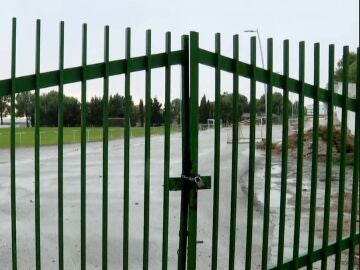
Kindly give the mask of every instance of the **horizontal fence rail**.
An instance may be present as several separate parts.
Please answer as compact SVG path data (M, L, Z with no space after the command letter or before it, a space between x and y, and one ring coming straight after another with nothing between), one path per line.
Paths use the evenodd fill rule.
M123 154L123 176L119 181L123 188L122 244L122 270L131 268L129 245L133 244L129 231L134 221L130 220L131 181L130 162L133 157L131 150L131 76L134 72L143 71L145 75L145 112L143 170L143 222L141 254L138 259L144 270L151 268L151 195L154 179L151 166L152 134L152 71L157 68L164 68L165 95L164 110L163 161L161 229L161 269L166 270L170 263L180 269L198 269L199 231L198 213L203 210L198 202L202 192L212 188L212 215L208 220L212 225L209 236L211 261L208 266L212 269L254 269L254 261L259 261L257 269L298 269L304 267L311 269L318 262L322 269L327 269L330 256L334 258L335 269L341 269L344 255L348 258L348 269L354 269L360 241L359 211L360 97L360 48L356 56L357 70L355 99L348 96L348 76L349 47L343 47L343 75L342 94L334 93L334 45L329 45L328 89L320 88L320 44L316 43L313 50L314 57L313 84L305 83L305 42L299 42L299 79L290 78L289 41L283 41L283 74L274 73L273 39L267 40L267 68L257 68L256 49L256 37L250 38L250 65L239 60L239 35L233 35L233 57L227 57L221 54L221 37L219 33L215 35L215 53L199 48L199 35L196 31L182 37L182 50L172 51L171 32L165 34L165 52L153 54L151 30L146 30L146 47L144 56L131 57L131 29L127 28L125 34L125 58L120 60L110 60L110 29L107 25L104 30L104 59L102 63L88 64L87 24L82 25L82 40L81 67L64 68L64 22L59 23L59 70L40 72L41 44L41 24L39 19L36 24L35 73L27 76L16 77L16 19L12 21L11 78L0 81L0 97L10 96L10 163L11 255L12 269L18 269L18 243L16 192L16 94L34 90L35 113L34 130L34 160L35 268L39 270L42 266L42 245L46 245L41 236L41 200L40 185L42 181L40 155L41 140L40 89L54 86L58 87L57 156L57 195L57 267L65 270L66 259L64 221L64 179L64 85L72 83L81 82L80 165L79 183L80 189L80 247L79 252L81 270L87 269L89 244L87 230L87 207L91 201L88 197L87 147L90 143L87 99L88 81L95 79L103 79L101 166L101 269L112 268L109 263L110 240L109 227L109 191L111 191L109 166L111 162L109 140L110 125L109 120L109 81L112 76L124 74L125 104L122 148ZM199 175L201 136L199 129L199 84L203 79L200 70L200 64L214 69L214 119L212 176ZM262 230L259 234L262 242L259 258L254 258L254 243L259 236L255 230L256 200L257 165L256 140L258 106L256 98L257 83L266 83L266 134L264 162L262 221ZM288 221L289 154L289 93L295 93L298 97L298 115L295 182L293 224L291 257L286 252ZM172 66L181 66L181 134L182 174L171 178L171 143L172 107ZM281 141L279 210L274 222L271 206L273 151L273 131L274 87L281 89L283 106ZM311 98L313 106L309 210L306 254L302 254L300 243L304 236L301 225L304 215L304 182L305 98ZM222 126L221 122L223 111L221 98L222 70L232 74L231 128L228 132L232 134L229 179L222 178ZM334 106L342 109L340 151L337 194L336 238L333 243L329 239L333 190L332 181L333 174L334 112ZM239 137L241 132L240 115L240 78L249 79L250 93L249 136L246 177L240 169L241 155ZM346 192L347 118L349 112L355 112L354 152L351 185L350 235L344 235L344 214L346 203ZM319 206L319 139L320 125L319 105L321 101L327 104L327 132L323 203ZM170 191L181 191L176 215L179 219L177 250L177 262L169 261L169 246L173 244L170 237L170 205L172 199ZM229 202L228 218L225 229L221 227L222 202L221 193L224 184L229 184L229 193L226 198ZM240 181L246 183L246 214L239 216L239 198L244 192L238 189ZM323 218L321 246L315 244L318 208L324 208L320 214ZM221 258L219 244L223 233L228 236L226 258ZM269 238L273 227L278 238L275 247ZM238 251L239 241L244 241L244 249ZM245 237L239 240L243 230ZM270 252L275 248L276 256Z
M235 65L238 71L239 76L251 79L253 75L257 82L265 83L269 83L268 79L270 75L268 71L255 66L253 73L251 65L240 61L236 61L236 65L233 64L234 60L221 54L216 61L215 53L199 48L199 63L212 67L217 67L221 70L231 73L235 73ZM146 56L133 57L133 58L109 61L109 76L113 76L123 74L146 70ZM169 61L171 65L180 65L184 64L184 58L183 51L179 50L168 53L160 53L151 55L152 60L151 69L165 67ZM59 71L50 71L38 74L38 88L45 88L59 85ZM19 93L35 89L35 75L28 75L26 76L16 77L14 82L16 86L15 93ZM63 80L65 85L82 81L82 67L64 68ZM99 63L86 66L87 73L86 80L98 79L104 77L104 63ZM284 88L285 84L285 76L274 72L271 74L273 87ZM11 79L0 80L0 96L5 96L10 94L11 84ZM299 94L300 85L300 81L289 77L287 84L287 89L291 92ZM319 87L318 92L319 101L325 102L329 102L329 92L325 89ZM314 86L304 82L304 97L313 98ZM356 101L352 98L348 98L346 110L356 112ZM342 98L340 94L334 93L334 106L342 108L343 106ZM170 54L168 59L167 54Z

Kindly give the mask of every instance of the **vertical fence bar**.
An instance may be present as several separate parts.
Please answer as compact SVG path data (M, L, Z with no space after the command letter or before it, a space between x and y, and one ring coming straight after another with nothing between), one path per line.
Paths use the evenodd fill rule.
M359 104L357 106L358 110L360 110L360 47L358 47L357 52L357 57L356 76L357 76L356 83L356 95L357 101ZM354 159L354 163L356 160L356 166L360 166L360 160L359 156L360 152L360 119L357 118L358 117L360 118L360 112L356 111L357 115L355 120L358 124L358 134L356 137L358 141L358 145L359 149L358 150L359 152L356 159ZM357 215L359 215L360 217L360 186L359 188L359 194L358 192L359 197L358 202L359 200ZM360 232L360 222L356 222L358 223L358 232ZM360 257L359 255L357 262L360 267ZM359 181L359 177L355 180ZM358 243L358 247L360 250L360 246ZM356 131L356 125L355 127L355 133Z
M59 88L58 111L58 225L59 259L59 270L64 270L64 250L63 243L64 245L63 228L63 126L64 104L64 93L63 95L64 75L64 23L63 20L60 24L60 28L59 61Z
M190 35L190 116L190 146L191 168L191 175L198 175L198 134L199 112L199 65L198 61L199 41L199 37L197 32L191 32ZM187 270L196 270L196 256L197 222L197 202L198 190L195 188L190 188L189 193L189 210L188 233L188 247Z
M300 84L299 95L298 121L298 132L297 155L297 162L296 181L295 216L294 235L293 252L293 256L294 268L297 269L298 267L299 246L300 242L301 214L302 185L303 169L303 149L304 127L304 91L305 69L305 43L300 41L299 46L299 80ZM288 113L288 110L283 113Z
M230 221L230 230L229 253L229 270L234 270L235 252L236 224L237 193L237 187L238 165L238 106L239 84L238 66L239 54L239 39L238 35L233 35L233 63L234 67L233 80L233 109L232 120L233 124L232 135L232 158L231 181L231 198Z
M107 269L108 231L108 124L109 106L108 102L109 96L109 26L105 26L104 45L104 63L103 98L103 199L102 222L102 269L105 270Z
M81 269L84 270L86 269L86 138L87 116L87 104L86 100L87 90L87 76L86 72L87 58L87 25L83 23L82 36L82 70L81 93Z
M359 189L358 191L359 171L359 165L360 157L359 159L360 151L360 107L360 69L359 71L360 65L360 48L358 48L356 58L357 56L357 65L356 70L357 74L356 79L356 102L357 104L355 114L355 142L353 170L352 199L351 217L350 230L350 236L351 242L349 250L349 262L348 269L350 270L354 269L354 264L356 241L355 243L356 230L356 226L358 209L357 207L358 195Z
M337 220L337 232L336 237L337 247L335 261L335 269L337 270L341 268L341 248L340 243L342 239L343 231L343 219L345 183L346 155L347 133L347 108L348 86L348 74L349 52L349 47L343 47L343 75L342 84L342 105L341 128L340 155L340 161L339 184L338 209Z
M191 167L190 154L190 129L189 124L190 120L189 107L190 106L189 101L190 97L189 96L190 92L189 91L189 37L185 34L182 38L182 48L184 52L185 63L182 66L181 78L182 84L181 94L182 104L181 108L182 112L181 116L182 116L182 174L184 175L189 175ZM187 230L188 216L189 188L186 184L182 185L181 198L180 223L179 236L178 263L178 270L186 270L186 261L187 239L188 234Z
M162 254L162 270L167 270L168 266L168 241L169 207L169 187L170 165L170 139L171 117L171 72L170 57L169 55L171 51L171 33L167 31L165 45L166 49L166 57L167 57L165 69L165 113L164 111L165 119L165 126L164 149L164 182L163 205L163 231Z
M246 246L246 252L245 269L251 269L252 247L253 220L254 187L255 171L255 146L256 124L256 81L255 77L256 59L256 36L251 37L251 63L252 75L250 81L250 132L249 155L249 168L248 191L248 196L247 219L247 223Z
M11 168L11 222L12 244L12 268L16 270L17 268L17 247L16 216L16 166L15 162L16 162L15 156L16 146L15 112L15 108L16 94L15 95L16 87L15 83L16 73L16 18L13 18L12 23L12 33L11 66L11 103L10 112L11 118L10 141L11 146L10 150Z
M125 45L126 55L125 55L127 62L126 62L125 85L125 120L124 143L124 209L123 232L123 269L126 270L128 269L128 260L129 228L129 175L130 153L130 114L131 116L130 105L131 100L130 93L130 64L129 64L131 48L131 29L126 27L126 36L125 40L126 46Z
M144 180L144 221L143 258L143 269L146 270L148 269L149 243L149 231L150 193L150 157L151 129L151 98L151 30L146 30L146 67L145 90L145 147L145 157Z
M288 113L283 113L282 145L281 166L281 190L280 199L279 230L278 253L277 264L280 270L282 269L284 253L284 242L285 226L286 218L285 220L286 208L286 201L287 179L287 175L288 169L287 165L288 159ZM288 90L289 68L289 41L285 40L283 44L283 73L284 77L283 100L283 110L284 112L288 111L289 92Z
M320 78L320 44L316 43L314 46L314 78L313 115L313 119L312 154L311 177L311 184L310 207L309 227L308 244L308 262L307 266L309 270L313 268L313 262L314 240L315 232L316 210L317 181L318 181L317 177L318 169L317 165L318 163L318 154L319 120L319 101L318 97Z
M328 95L327 114L328 118L327 123L327 137L326 162L325 185L324 208L323 238L322 245L323 253L321 263L321 270L327 270L327 262L328 252L327 254L328 247L329 229L330 213L331 191L332 165L332 158L333 136L333 124L334 106L333 102L334 94L334 53L335 49L334 45L330 45L329 48L328 81Z
M36 265L36 269L39 270L41 269L41 253L40 222L40 149L39 151L40 145L39 135L40 133L40 92L39 85L40 63L40 38L41 24L40 20L37 20L36 25L36 38L35 61L35 150L34 154L35 156L35 217L35 247L36 259L35 257Z
M272 140L272 84L273 80L272 76L273 70L273 41L271 38L267 40L267 68L269 75L269 82L267 86L266 99L267 104L266 121L266 148L265 177L264 200L263 236L262 259L262 269L268 269L268 251L269 231L269 227L270 219L269 221L270 209L271 174Z
M214 182L213 205L213 218L212 241L212 263L211 270L217 270L218 243L218 230L219 208L219 193L220 163L220 133L221 101L221 72L219 66L219 60L221 52L221 37L219 32L215 36L215 50L216 56L215 79L215 136L214 143L215 147L214 152Z

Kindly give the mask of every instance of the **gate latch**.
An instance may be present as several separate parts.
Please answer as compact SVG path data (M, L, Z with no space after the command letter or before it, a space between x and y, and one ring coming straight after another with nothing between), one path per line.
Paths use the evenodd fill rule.
M201 175L191 176L187 176L183 174L181 177L183 180L186 180L191 182L195 184L197 188L201 189L202 188L206 185L205 184L200 176Z
M211 187L211 176L202 176L198 175L194 176L189 176L182 174L181 177L169 177L168 186L169 190L174 191L178 191L182 190L183 185L186 184L191 184L194 188L202 190L205 189L210 189Z

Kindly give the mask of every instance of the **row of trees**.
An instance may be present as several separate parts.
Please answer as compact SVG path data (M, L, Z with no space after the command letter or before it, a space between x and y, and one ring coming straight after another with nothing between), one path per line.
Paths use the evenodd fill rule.
M231 123L233 114L233 94L225 92L220 96L221 118L223 123ZM215 117L215 102L208 100L204 94L200 102L199 113L199 119L200 123L206 123L207 119L211 119ZM276 92L272 94L273 114L280 116L283 114L283 97L281 93ZM250 113L250 105L248 100L246 96L239 94L238 104L239 120L241 119L244 113ZM265 115L265 95L263 95L258 99L256 99L256 111L258 115ZM297 107L297 101L293 105L289 99L288 103L289 113L298 113L290 111Z
M207 119L211 119L215 118L215 102L208 100L204 94L200 101L199 114L199 119L200 123L206 123ZM233 106L233 94L225 92L221 96L221 116L224 123L228 122L232 122ZM239 118L244 114L242 113L248 112L249 108L248 100L246 96L239 94L238 104Z
M40 96L40 117L42 126L56 126L58 119L58 92L52 91ZM27 126L34 126L34 104L35 100L34 95L30 92L26 92L16 95L16 117L26 117ZM68 126L80 126L81 104L76 98L64 96L64 124ZM103 119L102 113L103 107L102 97L93 97L87 105L88 109L88 122L90 126L101 126ZM109 118L124 118L125 114L125 98L118 93L109 97ZM215 106L214 102L208 100L204 94L201 100L199 110L199 119L201 123L206 123L208 119L214 118ZM232 122L232 118L233 108L232 109L233 98L232 94L225 92L221 96L221 113L223 122ZM145 106L142 99L137 106L131 99L130 105L131 113L131 124L143 126L145 117ZM152 121L152 125L161 125L164 121L164 111L163 104L155 97L151 101ZM0 124L3 125L3 118L10 113L10 96L0 97ZM171 115L174 123L180 124L180 113L181 103L180 99L174 99L171 103ZM277 115L282 115L283 105L283 99L281 93L273 93L273 113ZM356 82L356 54L350 51L349 58L349 82ZM246 96L239 95L239 119L245 113L249 113L249 102ZM340 82L343 77L343 58L337 62L335 73L335 79ZM265 114L265 95L256 100L256 105L258 114ZM296 116L298 107L297 101L293 104L289 101L289 107Z
M56 126L58 122L58 93L55 91L40 95L40 126ZM35 112L35 98L33 93L29 92L26 92L16 95L16 117L26 117L27 126L34 126ZM81 104L76 98L72 97L64 96L64 126L79 126L81 122ZM87 121L89 126L102 126L103 122L103 98L94 96L87 104L88 117ZM125 97L118 94L109 96L109 118L115 118L120 119L125 117ZM200 123L206 123L208 119L215 118L215 102L208 100L204 94L201 100L199 108L199 117ZM221 96L221 115L223 123L231 123L233 112L233 95L225 92ZM139 104L135 105L131 98L130 106L131 114L131 125L135 125L144 126L145 118L145 106L143 100L140 100ZM164 107L155 96L151 101L151 120L153 126L158 126L164 124ZM181 118L181 100L177 98L171 101L171 115L173 123L180 124ZM281 93L273 93L273 114L282 115L283 103L283 99ZM247 97L243 95L239 95L238 109L239 113L239 121L244 113L249 113L249 103ZM0 104L0 108L1 118L10 112L9 98L5 97ZM263 96L256 100L257 106L257 114L265 114L265 98ZM293 107L290 100L289 108Z
M214 118L215 107L215 103L207 100L205 94L201 100L200 104L199 115L199 119L201 123L206 123L208 118ZM232 122L232 95L225 92L221 95L221 109L222 119L223 123ZM348 79L350 83L356 83L356 57L357 57L355 52L350 52L348 59ZM273 114L280 116L283 114L283 98L281 93L275 92L272 97L273 109ZM249 103L247 97L240 95L238 105L239 103L239 118L241 118L244 113L249 113ZM343 77L343 73L344 65L342 57L337 63L334 76L336 81L342 81ZM264 115L265 113L265 95L263 95L258 99L256 101L256 105L257 113ZM297 100L293 104L289 101L288 107L289 111L292 115L297 115L299 107ZM305 110L306 113L306 107Z
M350 83L356 83L356 59L357 57L355 52L351 52L349 53L348 62L348 79ZM343 69L344 67L343 62L343 58L341 58L337 63L336 69L335 72L335 76L334 76L336 81L342 81L343 75Z
M40 126L57 126L58 122L58 101L59 96L56 91L51 91L40 96ZM35 97L33 93L29 92L23 92L16 95L16 117L26 117L27 127L34 126L35 120ZM81 104L75 97L64 96L64 113L63 117L65 126L79 126L81 122ZM103 122L103 98L94 96L87 104L87 120L89 126L102 126ZM120 119L125 117L125 97L118 94L109 96L109 118L116 118ZM144 126L145 118L145 105L142 99L136 106L130 96L131 125L137 125ZM157 126L161 125L164 121L163 116L163 106L155 96L151 101L151 115L152 125ZM0 115L1 125L3 125L3 117L7 116L10 112L10 96L0 97ZM180 123L180 99L175 99L172 103L172 114L177 123Z
M57 126L58 117L58 93L54 91L49 92L40 96L40 117L42 126ZM16 117L25 117L27 126L33 126L35 121L35 97L33 93L29 92L24 92L16 95ZM79 125L80 121L80 102L76 98L64 96L64 124L68 126L75 126ZM0 109L1 125L3 125L3 118L10 113L10 96L5 96L0 99Z

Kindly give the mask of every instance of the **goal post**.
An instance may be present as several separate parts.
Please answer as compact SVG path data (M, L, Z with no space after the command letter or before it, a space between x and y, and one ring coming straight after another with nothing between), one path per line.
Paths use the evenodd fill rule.
M245 144L250 142L250 121L251 120L247 119L238 122L238 143L241 144ZM265 137L265 133L266 119L265 117L257 117L256 119L255 138L255 142L259 142L266 138ZM227 143L229 144L233 143L232 130L233 129L229 129L227 133Z

